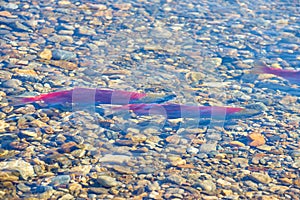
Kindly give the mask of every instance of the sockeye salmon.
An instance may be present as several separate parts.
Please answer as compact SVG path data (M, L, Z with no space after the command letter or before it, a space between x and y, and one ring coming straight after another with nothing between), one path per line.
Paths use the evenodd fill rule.
M157 98L146 98L147 94L145 93L131 92L119 90L101 89L87 88L83 88L79 87L73 89L61 91L47 93L45 94L41 94L37 96L29 97L22 97L14 98L13 102L17 105L36 102L42 102L46 104L63 104L67 103L84 104L108 104L119 105L139 103L143 102L143 97L147 101L145 102L158 103L169 100L175 97L175 95L168 95L163 97Z
M161 115L166 116L167 119L186 118L206 118L217 117L226 118L230 115L244 110L244 108L232 107L207 106L179 105L181 104L130 104L122 106L113 108L114 111L124 111L129 110L137 115L142 116L157 115Z
M263 62L258 62L252 72L255 73L259 74L263 73L272 74L283 78L289 81L290 83L300 85L300 71L296 70L292 70L277 68L273 68L268 66Z

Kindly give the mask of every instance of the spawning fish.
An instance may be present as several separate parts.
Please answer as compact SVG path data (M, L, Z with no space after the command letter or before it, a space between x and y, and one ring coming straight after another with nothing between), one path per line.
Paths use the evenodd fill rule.
M300 85L300 71L296 70L290 70L278 68L273 68L268 66L263 62L259 62L255 68L254 68L253 72L258 74L263 73L272 74L283 78L287 80L291 83Z
M13 103L19 104L23 104L37 102L43 102L47 104L63 104L68 103L83 104L92 105L96 103L101 104L111 104L122 105L131 103L131 104L141 102L139 101L148 95L144 93L122 91L122 90L97 89L91 88L75 88L68 90L53 92L49 93L31 97L20 97ZM152 99L153 102L161 102L164 100L168 100L174 97L174 95L170 95L165 98L166 99L162 98ZM147 101L151 101L148 98Z
M130 110L135 113L135 114L140 116L145 115L145 116L154 115L162 115L169 119L184 118L202 118L221 117L225 118L229 115L244 110L244 108L232 107L207 106L194 106L190 105L170 104L130 104L119 107L118 107L112 109L116 111L121 111Z

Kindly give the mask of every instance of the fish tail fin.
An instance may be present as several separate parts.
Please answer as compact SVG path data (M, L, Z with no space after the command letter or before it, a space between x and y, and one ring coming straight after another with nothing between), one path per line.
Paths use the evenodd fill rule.
M267 65L265 62L260 61L256 63L255 64L255 65L253 69L252 68L251 73L256 74L270 73L270 69L272 69L268 66Z

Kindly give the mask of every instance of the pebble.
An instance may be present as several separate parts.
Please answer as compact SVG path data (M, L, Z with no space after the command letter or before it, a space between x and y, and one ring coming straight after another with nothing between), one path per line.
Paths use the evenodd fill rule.
M249 134L248 137L250 139L250 143L248 144L251 146L255 146L255 147L263 145L266 143L264 136L261 133L253 132Z
M25 193L30 191L31 189L31 187L26 185L27 184L21 183L20 182L17 186L17 187L20 191L25 192Z
M71 179L69 175L58 175L60 176L53 177L51 180L51 184L55 186L61 185L65 185L69 183Z
M121 163L130 161L131 158L129 156L123 155L110 155L108 154L103 157L99 159L99 162L117 163Z
M210 193L214 193L216 191L216 187L215 183L211 180L203 180L205 181L201 181L199 184L201 188L205 191Z
M52 51L52 59L57 60L69 60L67 61L74 60L76 58L76 54L73 52L68 51L64 50L58 50L56 49Z
M245 147L245 144L239 141L232 141L229 143L231 146L244 147Z
M259 183L267 184L273 181L272 180L272 179L268 174L256 172L254 172L250 174L249 177L252 180Z
M196 154L200 151L196 148L194 147L191 147L187 148L187 153L190 154Z
M1 85L8 88L17 88L22 85L22 82L20 80L16 79L11 79L6 81Z
M0 170L14 170L19 172L22 179L26 180L30 177L33 177L35 175L33 167L31 164L25 161L21 160L17 160L15 161L6 161L0 162Z
M51 60L52 56L52 51L49 49L45 49L39 53L39 57L46 60Z
M78 68L78 64L71 62L63 60L51 60L50 63L51 65L64 69L69 70L73 71L71 70L76 70Z
M181 185L186 182L186 179L178 175L174 174L172 175L171 175L167 177L167 181L172 182L170 183L174 183L178 185Z
M93 35L97 35L94 29L89 28L89 27L82 26L78 29L78 33L82 35L86 35L90 36Z
M157 27L155 28L151 31L151 35L154 37L162 39L169 38L172 36L172 33L169 31L161 27Z
M3 8L10 10L14 10L18 9L19 6L17 4L13 3L6 3L2 2L4 3L0 5L4 7Z
M119 184L118 180L117 182L115 178L108 176L100 175L102 176L98 176L97 181L100 185L107 188L114 187L118 185L119 185Z
M4 70L0 70L0 79L5 80L10 80L12 76L12 73Z

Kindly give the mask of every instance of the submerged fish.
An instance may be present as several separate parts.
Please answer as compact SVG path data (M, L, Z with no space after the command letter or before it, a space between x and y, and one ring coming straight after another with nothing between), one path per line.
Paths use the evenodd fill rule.
M272 74L283 78L287 80L291 83L300 85L300 71L296 70L290 70L278 68L273 68L268 66L263 62L258 62L256 66L252 72L259 74L263 73Z
M143 98L147 96L145 93L131 92L119 90L100 89L88 88L76 88L68 90L53 92L49 93L31 97L19 97L12 102L17 105L36 102L42 102L48 104L63 104L67 103L84 104L110 104L122 105L127 104L140 103ZM155 101L161 102L164 100L166 101L174 97L174 95L170 95L163 98L152 99L152 102L157 102ZM151 101L149 98L147 101Z
M225 119L230 115L244 110L244 108L232 107L207 106L194 106L190 105L170 104L130 104L119 107L113 108L114 111L124 111L129 110L139 116L160 115L166 116L167 119L186 118L212 118Z

